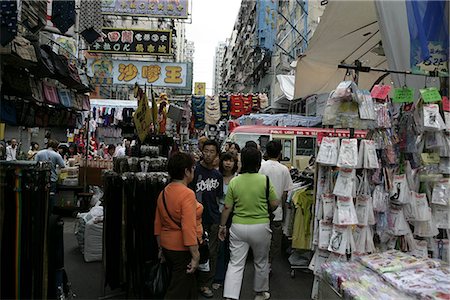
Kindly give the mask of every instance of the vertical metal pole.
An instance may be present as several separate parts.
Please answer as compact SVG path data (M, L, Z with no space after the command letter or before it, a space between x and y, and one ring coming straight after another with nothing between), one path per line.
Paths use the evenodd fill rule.
M87 189L87 173L88 163L89 145L89 131L90 115L91 113L89 109L86 119L86 138L85 157L85 163L84 172L83 176L84 176L83 190L86 194L88 192Z

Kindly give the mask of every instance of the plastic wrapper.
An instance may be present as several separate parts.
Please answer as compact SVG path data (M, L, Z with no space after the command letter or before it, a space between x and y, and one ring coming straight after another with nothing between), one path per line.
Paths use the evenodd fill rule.
M374 107L374 102L368 90L358 90L357 89L356 94L357 101L359 105L359 115L361 119L363 119L376 120L375 108Z
M339 155L337 163L337 166L343 168L356 168L358 163L358 154L357 139L342 139L339 151Z
M432 257L435 259L439 259L445 262L450 263L449 250L449 240L447 239L432 239L431 242L432 253Z
M391 125L391 120L388 107L386 103L376 103L375 105L375 109L377 125L378 128L389 128L393 125Z
M445 129L445 125L441 115L440 114L439 109L439 105L435 104L429 104L423 106L423 118L424 130L427 131L434 131L443 130Z
M347 253L351 253L354 248L355 250L355 244L353 238L352 232L351 231L351 227L347 226L340 226L334 225L333 227L332 234L330 238L330 242L328 248L329 251L342 255Z
M450 184L448 180L443 180L437 183L436 183L433 189L432 195L432 199L431 203L441 205L447 206L449 205L450 195Z
M437 205L433 205L432 210L432 214L435 224L437 228L446 229L450 229L450 208L445 206Z
M387 215L388 231L391 234L395 236L403 236L409 233L410 229L408 224L405 218L402 207L395 207L391 206L388 211Z
M333 223L337 225L353 225L358 224L358 219L357 215L353 201L353 199L348 197L342 197L338 196L337 199L336 209L334 212Z
M400 204L404 204L408 202L409 192L408 186L406 178L406 175L402 174L404 175L396 175L395 174L394 179L390 193L390 199L392 203Z
M317 158L317 162L324 165L334 166L337 164L339 149L339 138L328 137L324 137L322 140L319 150Z
M389 194L385 192L384 187L383 185L376 185L374 189L372 194L373 206L374 211L379 212L384 212L387 210L388 204Z
M341 169L339 172L333 191L333 194L337 196L348 197L352 197L353 193L354 187L356 187L355 183L356 177L356 173L354 169Z
M428 205L426 194L423 193L421 194L415 192L411 192L410 194L411 196L411 200L414 204L415 201L416 211L416 216L415 220L418 221L429 221L431 217L431 211L429 206Z
M318 248L323 250L327 250L329 245L333 227L333 224L322 221L320 221L319 224L319 239Z
M318 249L314 252L314 254L312 258L308 267L308 268L315 273L313 274L318 276L322 274L322 266L328 259L330 255L330 252L326 250L322 250Z
M439 172L443 173L444 174L450 175L450 158L448 157L442 157L440 158L439 167Z
M438 235L439 231L434 220L433 221L433 217L432 217L427 221L416 221L414 224L414 235L422 237L433 237ZM429 208L429 212L431 216L431 208Z
M323 205L322 214L322 219L325 221L330 222L334 219L333 218L335 207L335 196L331 194L322 194L321 197L321 201Z

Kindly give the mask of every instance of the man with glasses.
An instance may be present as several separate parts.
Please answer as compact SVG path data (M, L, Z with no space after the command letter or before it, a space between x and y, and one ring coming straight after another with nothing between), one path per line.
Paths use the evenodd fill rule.
M202 218L203 229L208 233L209 239L209 271L201 271L199 274L199 281L200 293L205 297L210 298L214 297L211 289L216 269L216 263L218 251L218 228L220 220L219 201L223 196L223 178L220 172L214 166L214 162L219 154L219 147L216 141L210 140L206 140L201 148L203 159L197 163L195 170L194 179L190 186L196 194L197 200L202 203L204 208Z

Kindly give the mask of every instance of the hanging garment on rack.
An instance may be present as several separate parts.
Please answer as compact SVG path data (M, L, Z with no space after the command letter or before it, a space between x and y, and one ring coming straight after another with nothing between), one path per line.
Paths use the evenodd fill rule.
M47 7L47 0L23 0L22 2L21 17L21 21L24 26L33 33L36 33L45 27L46 23Z
M195 121L194 125L196 129L200 129L204 128L205 124L205 97L203 96L198 97L193 95L192 100L192 110Z
M61 33L65 33L74 25L76 21L75 2L74 0L52 0L52 15L51 20L54 25Z
M314 200L313 198L312 191L303 189L296 192L293 196L293 202L296 208L292 240L292 248L301 249L311 249L311 220L313 216L313 212L312 212Z
M80 3L80 33L87 43L91 44L101 36L102 32L103 21L102 6L102 0L81 0Z
M269 106L269 101L267 95L265 93L261 93L258 95L260 103L260 108L263 109Z
M250 114L252 109L252 102L253 104L252 98L252 94L247 94L249 95L243 95L242 98L244 113L245 114Z
M244 113L244 109L242 97L241 95L231 95L230 98L230 115L236 118L237 118L243 115Z
M5 46L13 40L16 36L18 32L18 21L17 0L10 0L8 1L0 1L0 45Z
M219 97L217 96L212 97L208 96L206 97L205 106L205 120L206 124L213 125L217 124L220 119L221 116L220 107Z
M221 115L221 120L223 119L228 120L229 116L230 108L229 101L229 97L226 95L223 95L219 96L220 107Z
M259 111L260 109L260 100L257 94L253 94L252 97L252 110L254 110Z

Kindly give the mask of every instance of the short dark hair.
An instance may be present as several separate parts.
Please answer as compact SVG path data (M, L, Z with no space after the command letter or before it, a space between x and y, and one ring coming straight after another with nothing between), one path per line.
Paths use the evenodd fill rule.
M245 147L252 147L258 149L258 146L256 142L254 141L248 141L245 143Z
M107 150L111 149L115 149L117 147L113 144L109 144L111 145L108 145Z
M211 146L211 145L215 147L216 149L217 154L221 153L220 152L218 143L214 140L208 139L208 140L204 142L202 149L202 150L207 146Z
M223 162L226 161L233 160L234 162L234 166L232 170L232 172L233 174L237 172L238 168L238 159L236 156L229 152L223 152L220 157L219 170L222 174L224 173Z
M51 139L49 141L48 139L47 146L49 148L58 149L59 143L58 141Z
M266 148L267 156L270 158L278 158L281 152L282 149L281 142L272 140L267 143Z
M244 147L241 152L241 161L242 165L240 173L242 174L245 173L258 173L259 170L261 165L261 153L258 149L251 147Z
M181 180L184 178L186 169L190 169L194 166L195 162L195 161L192 155L184 152L177 152L170 157L168 163L168 172L172 180Z

